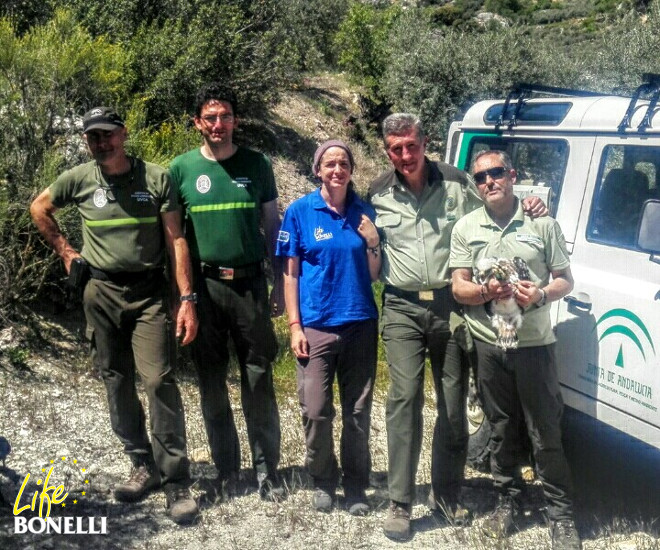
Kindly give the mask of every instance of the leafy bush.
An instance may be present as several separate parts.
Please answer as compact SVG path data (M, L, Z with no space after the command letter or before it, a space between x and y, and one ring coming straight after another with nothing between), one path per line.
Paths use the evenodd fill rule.
M580 80L582 60L571 59L554 50L550 42L541 42L527 34L520 27L506 28L478 33L463 33L453 29L437 30L418 12L410 12L403 15L396 23L387 47L393 52L382 82L383 93L396 109L417 112L425 122L429 135L441 140L445 137L449 123L460 116L470 105L479 100L504 96L515 82L528 81L561 86L573 85Z
M334 63L334 42L337 31L336 22L343 20L349 8L349 0L281 0L275 25L276 31L281 37L282 41L278 46L278 52L291 71L311 71L331 67Z
M262 112L267 104L277 98L279 92L290 80L289 70L278 49L283 39L277 32L273 24L275 17L275 2L271 0L244 2L235 0L230 2L212 2L201 4L189 23L182 19L170 19L161 25L155 22L139 27L130 44L136 76L135 93L145 97L148 123L157 124L169 118L171 114L191 112L196 91L202 84L212 81L223 81L232 84L238 94L239 106L251 112Z
M351 82L363 87L367 96L370 100L378 102L382 101L381 83L388 64L388 57L386 49L387 41L391 29L402 12L398 4L385 9L381 9L364 3L354 3L349 10L346 18L342 21L335 39L338 55L338 65L347 71Z

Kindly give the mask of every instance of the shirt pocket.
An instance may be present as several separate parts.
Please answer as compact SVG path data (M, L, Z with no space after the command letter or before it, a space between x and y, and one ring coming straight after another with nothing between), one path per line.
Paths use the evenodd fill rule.
M400 213L386 213L388 214L377 215L375 223L383 240L385 245L389 245L397 247L402 243L402 231L401 227L402 221L402 217Z

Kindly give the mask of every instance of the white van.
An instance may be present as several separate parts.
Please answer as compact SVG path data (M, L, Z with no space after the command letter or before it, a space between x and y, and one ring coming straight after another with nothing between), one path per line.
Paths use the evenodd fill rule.
M552 305L553 326L557 337L557 363L565 404L642 441L660 450L660 255L660 204L653 201L660 198L660 113L656 103L660 94L660 75L645 75L646 80L632 98L598 95L594 93L521 84L504 100L478 102L468 110L462 121L453 123L449 131L446 161L468 172L472 158L483 149L501 149L508 152L518 173L519 195L536 194L542 196L561 226L567 242L575 284L573 293ZM478 467L482 449L488 439L478 408L471 408L471 459ZM649 201L648 212L642 216L645 204ZM642 224L641 241L637 235Z

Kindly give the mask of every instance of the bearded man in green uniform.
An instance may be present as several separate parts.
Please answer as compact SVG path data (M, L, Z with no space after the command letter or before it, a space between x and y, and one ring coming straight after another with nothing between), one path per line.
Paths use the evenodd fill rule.
M46 240L63 260L66 270L86 274L90 281L79 281L84 288L83 301L93 361L103 378L106 387L112 428L123 444L133 466L129 480L114 487L115 499L122 501L136 501L161 484L166 495L169 514L176 523L193 522L199 511L189 492L189 464L186 454L184 410L173 372L175 357L168 310L168 293L164 275L165 258L168 253L181 302L175 304L176 334L185 346L195 338L198 324L192 297L192 282L188 246L182 234L176 193L164 168L127 156L124 148L127 132L122 120L112 108L96 107L83 116L83 137L94 160L65 172L32 202L31 211L34 222ZM83 247L80 253L73 248L62 233L54 216L55 211L68 204L75 204L82 218ZM149 401L151 441L147 435L144 412L136 392L135 369L140 374Z
M261 267L266 251L272 262L280 223L277 202L278 195L271 163L263 154L233 144L233 133L238 124L235 94L219 84L209 84L198 92L194 122L203 139L202 146L174 159L170 167L170 173L185 212L185 234L191 250L196 290L199 296L200 333L193 347L193 359L198 370L202 409L213 460L218 471L217 488L230 497L234 491L240 468L240 446L229 400L226 381L229 364L228 340L231 335L237 353L241 376L241 396L254 468L261 497L266 500L278 500L284 496L277 473L280 456L280 421L274 390L271 364L277 352L277 344L271 321L266 277ZM275 315L283 311L282 277L276 276L271 297Z

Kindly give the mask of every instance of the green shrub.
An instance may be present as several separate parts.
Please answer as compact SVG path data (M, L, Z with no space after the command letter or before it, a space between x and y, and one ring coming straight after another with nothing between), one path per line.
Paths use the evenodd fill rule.
M381 83L388 64L387 42L390 31L396 21L402 13L401 8L397 5L384 9L361 3L354 3L339 28L335 41L338 53L338 65L348 72L350 81L364 88L366 97L371 100L379 102L382 98Z

